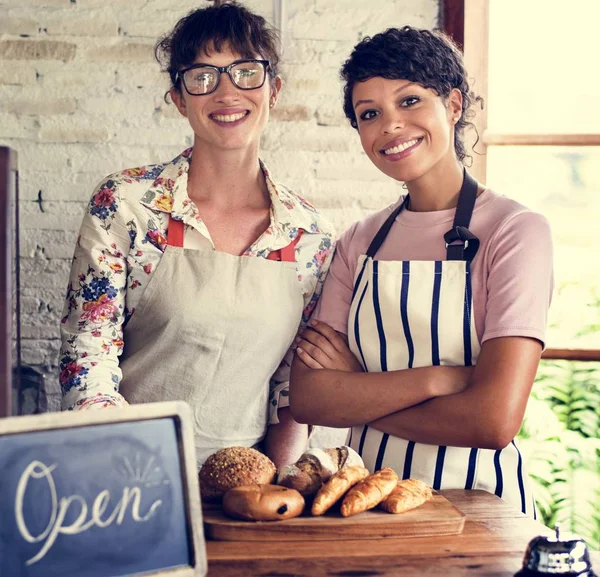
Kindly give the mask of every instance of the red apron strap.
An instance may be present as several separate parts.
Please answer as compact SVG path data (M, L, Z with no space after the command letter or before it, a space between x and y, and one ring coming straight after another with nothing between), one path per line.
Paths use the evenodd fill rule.
M303 233L303 229L299 229L298 234L294 240L290 244L286 246L281 249L281 261L286 262L295 262L296 258L295 257L295 248L297 244L301 238Z
M303 229L299 229L298 234L294 240L288 245L280 249L278 249L272 252L267 256L267 260L270 260L286 262L295 262L295 248L301 237L304 231Z
M183 242L184 238L184 225L183 221L174 219L171 214L169 218L169 223L167 233L168 246L182 247L184 246Z

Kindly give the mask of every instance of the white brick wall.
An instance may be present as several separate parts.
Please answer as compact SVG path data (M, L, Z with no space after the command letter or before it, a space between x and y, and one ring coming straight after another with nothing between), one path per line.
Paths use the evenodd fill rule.
M0 143L18 150L21 179L21 235L23 363L44 366L49 373L47 380L55 385L60 318L73 248L83 209L96 183L107 174L126 167L168 160L192 143L191 132L173 105L165 105L163 95L169 85L153 59L152 48L157 37L168 31L178 18L205 2L199 0L29 0L0 0ZM358 39L391 26L412 25L428 28L437 24L438 0L377 0L286 0L285 5L283 74L285 87L263 139L263 158L279 178L326 212L341 232L356 219L393 201L401 190L369 165L355 133L342 114L338 69ZM244 4L271 19L274 12L273 0L249 0ZM160 128L160 140L154 137Z

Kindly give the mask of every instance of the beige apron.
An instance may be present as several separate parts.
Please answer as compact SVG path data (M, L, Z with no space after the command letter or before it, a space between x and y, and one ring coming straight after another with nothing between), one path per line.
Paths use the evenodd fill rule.
M183 249L183 223L171 218L169 228L169 244L133 315L124 330L125 346L121 362L123 376L119 391L129 403L181 400L188 402L193 411L198 467L213 452L223 447L237 445L252 446L261 441L266 431L268 416L269 381L292 343L300 324L304 301L295 262L278 262L257 257L237 256L211 250ZM294 256L294 243L280 251Z

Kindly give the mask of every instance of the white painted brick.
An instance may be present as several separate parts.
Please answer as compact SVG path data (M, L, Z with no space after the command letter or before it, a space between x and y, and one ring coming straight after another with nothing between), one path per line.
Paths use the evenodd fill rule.
M24 340L60 339L60 322L54 322L50 325L41 325L37 319L34 317L30 319L21 319L21 338ZM31 324L26 324L25 320L29 320Z
M31 229L38 230L69 230L74 231L79 230L86 203L66 202L50 202L44 203L44 212L41 212L38 204L34 202L22 202L19 207L20 211L20 225L23 230Z
M36 95L39 92L47 96L77 99L87 96L96 98L100 93L109 96L115 89L117 70L117 65L97 62L89 62L73 64L67 64L55 61L40 61L35 64L35 71L37 75Z
M193 144L193 136L188 124L183 119L171 120L164 119L160 122L161 126L158 126L158 119L153 119L149 122L141 123L127 121L123 121L120 127L115 128L112 134L111 140L117 144L134 145L144 145L154 140L159 139L164 144L178 146L183 150Z
M11 61L2 61L0 67L0 85L29 85L36 82L36 72L34 68L30 67L24 67L21 62Z
M58 354L60 347L60 341L56 340L23 340L21 346L22 360L23 364L30 365L57 365Z
M348 151L351 145L350 136L346 129L335 127L311 126L307 130L307 123L301 122L290 122L286 123L274 123L263 137L262 146L264 150L281 147L288 150L334 151L343 152Z
M93 37L102 36L117 36L119 27L116 19L112 14L105 10L92 10L85 12L75 12L72 10L61 12L54 12L49 16L42 20L42 26L48 35Z
M113 145L109 147L103 144L37 143L24 141L19 148L19 161L22 166L35 166L37 170L49 172L56 170L63 171L69 169L73 172L88 172L99 173L107 175L122 169L134 167L149 163L152 157L149 152L134 146Z
M115 40L101 45L89 47L85 52L85 58L91 61L114 62L151 62L153 59L153 44L140 42L126 42Z
M86 115L111 117L115 115L115 111L119 111L120 116L127 119L139 119L141 120L150 118L155 108L154 103L154 94L141 93L135 100L126 95L114 93L107 97L83 98L78 101L78 107L81 112Z
M30 117L21 117L16 114L10 113L8 114L0 112L0 129L2 136L6 138L31 139L36 139L38 136L39 126L39 122L36 118Z
M98 171L94 173L86 172L75 173L69 169L44 172L24 170L20 179L20 188L19 192L21 200L31 200L36 201L41 190L43 203L50 201L73 201L88 202L95 186L108 174L103 171Z
M20 240L20 254L22 258L32 258L36 256L41 256L52 259L67 259L72 258L78 234L77 230L33 230L29 229L21 231Z
M19 6L23 9L29 6L32 11L40 7L64 7L68 6L72 4L71 0L19 0Z
M126 93L135 92L135 99L147 93L155 97L157 94L162 96L170 88L168 75L160 70L158 63L154 61L146 64L139 64L123 63L115 69L115 86L121 91ZM144 92L138 92L142 88Z
M83 211L97 183L108 174L127 168L171 159L192 143L192 131L173 105L162 101L170 82L153 58L153 43L179 18L198 6L198 0L180 0L175 8L164 0L21 0L8 2L0 0L0 12L7 15L0 27L0 95L0 142L19 150L22 227L21 235L24 363L49 367L53 373L46 381L55 406L59 404L56 369L59 326L72 255ZM387 0L374 6L359 0L287 0L288 21L284 22L283 92L263 138L261 155L277 178L326 212L340 233L357 220L395 201L403 189L374 168L363 152L357 135L343 115L339 69L359 38L402 24L430 27L436 24L438 0ZM346 432L322 428L314 438L315 447L339 445ZM245 5L273 20L273 0L244 0ZM41 190L43 213L36 201ZM18 38L19 33L30 34L32 38Z
M0 19L0 34L26 36L37 35L39 31L39 27L36 20L32 18L12 16L10 11L7 16L6 14Z
M21 280L21 286L25 288L38 288L42 290L55 289L63 289L66 291L71 263L71 259L55 259L49 260L40 258L30 259L25 258L20 260Z

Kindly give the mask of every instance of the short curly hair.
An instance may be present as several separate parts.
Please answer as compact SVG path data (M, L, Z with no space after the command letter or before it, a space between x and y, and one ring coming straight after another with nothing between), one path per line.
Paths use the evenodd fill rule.
M168 73L173 87L180 92L176 75L178 71L193 64L200 52L214 50L219 51L224 44L228 44L232 50L247 58L254 58L256 54L270 61L269 74L273 78L279 73L280 47L277 31L261 16L256 14L234 1L226 4L214 5L194 10L178 21L171 32L160 39L155 46L155 56L163 71Z
M400 28L391 28L372 37L366 37L355 47L350 56L343 64L340 74L344 83L343 94L345 114L354 128L358 128L357 120L352 103L352 95L355 84L377 77L408 80L434 90L441 98L447 98L454 87L462 93L462 114L455 127L455 151L458 158L464 165L465 158L471 158L467 153L463 139L464 129L468 126L475 127L471 121L474 115L472 105L476 102L483 104L483 100L470 90L462 54L452 40L442 32L404 26Z

